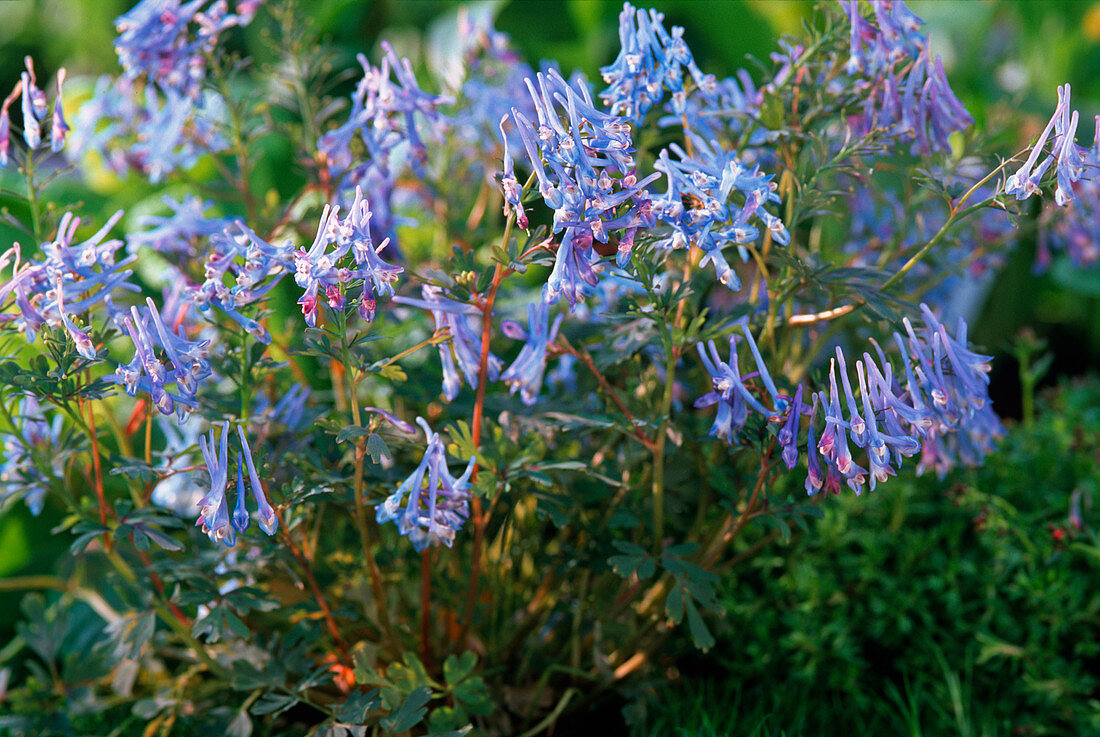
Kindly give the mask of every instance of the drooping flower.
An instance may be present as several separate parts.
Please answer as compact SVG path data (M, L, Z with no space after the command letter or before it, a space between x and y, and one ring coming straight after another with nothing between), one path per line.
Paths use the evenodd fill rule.
M864 17L860 0L838 0L847 17L850 27L850 55L845 69L851 76L860 72L873 76L888 69L896 62L916 57L927 45L927 36L920 31L923 21L910 10L902 0L869 0L875 23Z
M221 423L220 442L215 446L215 430L211 428L208 438L200 436L199 444L210 479L210 491L197 503L200 513L195 526L201 526L203 533L208 535L212 542L222 542L229 548L235 544L236 534L230 522L226 497L226 490L228 478L228 448L229 422Z
M501 380L508 384L513 395L519 389L523 403L532 405L537 402L546 367L546 355L549 343L553 343L565 314L559 314L551 327L549 320L549 305L542 301L529 303L527 308L529 332L522 329L518 324L508 321L502 324L502 330L510 337L526 341L514 363L501 374Z
M477 389L482 345L481 319L476 319L472 325L471 318L481 318L482 314L478 308L449 299L440 287L425 284L422 288L422 300L395 295L394 302L428 310L434 316L436 332L447 332L452 339L438 344L443 374L443 392L448 401L452 401L457 397L460 386L460 373L472 389ZM497 381L502 367L502 361L490 352L488 356L487 373L489 381Z
M725 440L730 445L734 444L747 419L749 408L771 421L777 421L786 412L789 403L780 396L747 326L744 322L741 327L757 366L757 372L742 377L738 364L737 335L730 335L730 359L728 363L721 360L713 340L707 342L708 355L701 342L697 348L704 365L712 380L713 390L697 399L694 406L701 409L718 403L718 413L709 434ZM774 409L769 410L750 392L743 380L759 375L772 401Z
M259 527L269 536L274 535L278 528L278 518L267 499L255 468L251 450L243 426L238 425L237 429L241 443L244 460L247 468L251 490L257 506L256 516Z
M190 412L198 407L197 394L200 382L213 374L207 358L209 340L192 341L166 326L153 300L147 297L147 309L143 312L132 306L129 315L122 320L135 348L135 356L129 364L120 364L115 373L107 376L106 380L123 384L127 393L133 397L139 391L150 395L154 405L162 414L169 415L175 411L181 424L186 420ZM154 352L159 345L168 366ZM167 388L174 384L174 392Z
M1078 111L1070 109L1071 91L1069 83L1058 87L1058 102L1054 114L1046 126L1021 167L1006 179L1004 193L1016 196L1016 200L1023 200L1038 192L1043 176L1054 162L1057 184L1055 194L1057 205L1065 206L1075 199L1074 185L1085 173L1085 150L1076 144L1075 137L1078 121ZM1050 151L1042 163L1038 162L1053 131L1053 137Z
M470 480L477 457L471 457L462 475L456 478L449 472L444 445L438 434L434 432L423 418L418 417L417 422L426 433L427 447L419 465L377 509L376 516L379 523L396 522L399 532L408 537L417 551L424 551L429 545L441 543L450 548L458 531L469 513Z

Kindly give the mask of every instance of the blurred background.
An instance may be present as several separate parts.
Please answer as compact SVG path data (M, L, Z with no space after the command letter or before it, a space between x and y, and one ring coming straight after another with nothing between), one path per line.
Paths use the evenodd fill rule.
M1100 269L1056 268L1033 274L1036 243L1025 237L976 303L970 339L995 357L992 394L997 411L1009 421L1020 419L1021 382L1014 342L1027 330L1052 362L1039 387L1062 387L1044 400L1035 425L1015 425L1003 451L979 471L895 484L870 500L838 499L821 525L785 553L765 557L730 582L720 644L706 659L689 653L668 661L666 675L674 685L642 683L619 705L637 734L827 734L843 725L891 734L1100 734L1100 596L1093 587L1100 558L1095 545L1079 553L1063 533L1068 505L1079 488L1099 495L1100 390L1080 379L1100 366ZM992 142L1006 156L1021 149L1039 132L1056 106L1056 86L1069 81L1082 122L1077 141L1091 144L1093 117L1100 112L1100 2L1049 0L1038 2L914 2L908 4L926 23L954 90L982 128L1004 131ZM117 73L113 19L132 5L127 0L13 0L0 2L0 90L12 89L28 53L45 73L67 66L74 98L100 73ZM660 1L668 25L684 25L686 39L702 69L723 77L767 59L781 33L796 33L814 11L813 2ZM592 78L616 56L618 3L587 0L544 0L537 2L493 2L497 24L530 63L554 59L565 72L576 67ZM351 69L360 51L375 59L379 40L386 37L406 55L420 50L457 4L432 0L309 0L312 22L337 50L337 64ZM69 565L66 540L48 535L58 519L32 517L18 504L0 517L0 577L52 572ZM261 191L278 190L289 153L275 151L259 172ZM0 590L0 647L13 630L20 595ZM256 23L230 41L260 61L268 54Z

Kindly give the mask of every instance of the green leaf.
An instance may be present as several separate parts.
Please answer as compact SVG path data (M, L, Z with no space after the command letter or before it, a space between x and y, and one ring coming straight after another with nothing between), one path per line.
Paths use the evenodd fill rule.
M422 686L412 691L398 710L390 716L382 719L381 723L384 728L392 732L403 732L410 729L422 721L426 713L426 705L431 698L431 692L429 688Z
M443 666L444 678L446 682L449 686L454 686L467 678L476 666L477 660L476 654L470 651L466 651L460 656L450 655L445 661Z
M642 548L635 544L619 540L615 540L612 544L624 554L609 557L608 561L615 573L625 578L636 575L641 579L649 579L655 572L656 564L653 558Z
M141 530L146 535L156 544L164 550L173 551L178 551L183 549L183 545L173 538L154 528L142 526Z
M268 693L259 699L250 709L251 713L258 715L264 715L269 714L276 715L285 711L298 703L298 699L292 696L278 693Z
M676 583L670 591L666 598L666 614L671 622L678 624L682 621L684 613L684 601L685 595L684 588L681 583Z
M372 460L376 464L380 464L383 458L392 459L392 456L384 439L379 434L371 434L368 439L366 449Z
M364 693L352 693L336 713L336 720L346 724L361 725L367 721L369 712L380 707L379 692L376 688Z
M686 608L689 631L694 645L701 650L705 652L715 645L715 640L703 620L694 602L691 598L685 598L684 603Z
M345 442L349 440L354 440L360 437L371 435L371 431L367 428L355 425L349 425L340 430L337 434L336 439L337 443Z

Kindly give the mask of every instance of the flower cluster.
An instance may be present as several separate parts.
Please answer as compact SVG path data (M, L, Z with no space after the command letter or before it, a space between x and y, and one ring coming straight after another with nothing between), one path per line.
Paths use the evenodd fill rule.
M695 400L695 407L704 408L718 404L717 414L709 434L724 440L731 445L735 443L747 420L749 408L771 421L777 421L786 412L789 405L788 399L780 395L745 322L740 325L744 336L756 363L757 371L744 375L740 372L737 346L738 336L732 333L730 337L730 362L722 361L713 340L708 341L705 350L702 342L696 346L705 367L712 380L713 390ZM771 398L772 409L768 409L752 393L744 382L758 375ZM801 391L798 395L800 407Z
M461 383L459 371L471 388L477 389L482 347L482 335L480 319L471 324L471 318L479 318L483 315L477 307L452 300L445 295L442 288L425 284L422 288L422 299L397 296L393 297L394 302L420 308L430 311L435 321L436 332L449 334L450 340L438 344L443 376L443 392L448 401L452 401L457 397ZM489 352L486 372L490 381L497 381L503 364L499 358Z
M235 543L237 533L244 533L249 526L250 518L246 508L247 492L244 482L244 468L247 468L251 491L256 504L256 514L258 525L267 535L274 535L278 527L278 518L266 497L256 471L249 444L242 425L237 427L241 448L237 455L237 480L236 503L231 517L226 494L228 481L228 447L229 423L224 421L221 425L220 443L215 447L215 433L213 427L209 433L209 438L199 437L199 444L210 478L210 490L196 505L201 509L196 524L214 542L221 542L231 548Z
M1023 200L1038 192L1041 180L1051 164L1055 162L1056 178L1055 200L1059 206L1065 206L1075 199L1074 186L1084 175L1086 149L1076 144L1075 138L1079 116L1078 111L1070 109L1071 99L1071 89L1068 83L1058 88L1058 103L1053 115L1033 147L1025 163L1013 174L1006 179L1004 189L1005 194L1014 195L1017 200ZM1042 163L1038 163L1052 131L1051 149Z
M55 475L59 475L63 462L58 450L61 435L63 416L59 413L54 415L52 421L47 421L38 402L29 394L12 403L14 418L21 421L11 434L0 434L0 452L2 456L0 463L0 510L4 507L9 499L21 498L34 516L38 516L43 508L49 483L48 469Z
M610 232L623 231L617 242L620 262L628 260L637 229L652 226L654 219L646 186L660 177L657 172L639 181L636 175L629 123L623 118L596 109L583 82L573 86L554 70L525 81L536 110L537 124L516 108L510 114L526 149L527 159L538 180L539 191L547 205L554 210L553 233L565 232L558 247L556 263L544 289L544 301L555 303L563 293L573 306L583 299L587 288L595 285L598 277L592 265L599 258L591 243L608 243ZM506 201L520 213L520 225L525 225L519 201L520 189L506 151L503 184Z
M1048 266L1052 257L1052 250L1065 252L1075 267L1090 267L1100 261L1100 182L1094 174L1100 171L1100 116L1098 116L1093 146L1084 152L1083 164L1087 173L1072 185L1073 198L1067 205L1048 209L1044 216L1044 227L1039 234L1036 267L1042 270Z
M25 59L26 71L21 73L21 79L0 106L0 168L8 164L11 141L11 124L9 108L17 97L21 99L22 136L28 150L32 152L42 144L42 123L48 111L46 93L38 87L32 59L28 55ZM62 104L62 87L66 77L66 70L62 68L57 71L57 89L50 122L50 150L56 153L64 148L66 137L71 129L66 121Z
M706 97L716 99L717 85L714 75L704 75L696 64L690 51L683 39L684 28L673 26L670 33L664 27L662 14L653 9L647 10L637 9L625 2L619 17L620 52L614 62L600 70L604 81L609 87L599 95L608 103L612 115L621 115L636 123L640 123L649 109L662 101L666 89L671 93L671 112L676 115L685 115L688 95L685 90L683 68L686 67L697 89Z
M258 321L241 313L239 309L261 300L282 278L291 269L290 244L276 246L266 242L242 222L235 222L210 238L210 252L204 265L205 279L202 284L189 289L189 297L205 314L215 307L240 325L244 330L263 343L270 343L270 334ZM226 284L227 279L232 281L231 285Z
M347 187L369 181L368 171L376 171L383 181L390 181L406 161L416 174L422 174L427 152L421 133L424 128L418 117L431 127L442 127L446 121L439 108L454 101L449 98L430 94L420 88L408 59L399 58L388 42L382 42L384 56L380 67L373 67L362 53L357 58L365 73L351 97L352 107L347 122L324 134L318 142L318 148L328 162L330 173ZM358 164L359 159L352 149L353 140L358 137L366 147L367 158Z
M122 320L135 349L134 358L127 364L120 364L115 373L108 376L107 380L122 384L129 395L134 396L140 391L150 396L155 407L164 415L170 415L175 411L181 424L186 420L190 412L198 407L196 396L200 382L211 376L212 371L207 358L209 340L192 341L165 325L153 299L147 298L147 309L143 312L132 306L129 315ZM167 365L154 353L159 345L167 361ZM176 386L174 393L167 390L170 385Z
M850 26L850 54L846 67L848 74L853 75L861 72L874 76L890 69L894 63L916 57L927 45L927 39L920 29L923 21L910 10L902 0L868 0L874 15L874 22L864 16L860 0L838 0L846 15Z
M388 244L388 239L374 247L370 225L372 213L360 187L356 187L355 197L344 220L339 220L339 206L332 207L326 206L322 214L315 240L308 251L294 250L295 282L306 291L299 301L308 326L315 326L319 292L323 291L332 309L343 309L346 300L345 289L353 279L363 279L363 289L358 308L360 316L369 321L374 319L377 295L382 294L392 295L398 277L405 269L385 262L379 254ZM357 268L340 267L340 262L350 251ZM328 251L329 245L335 245L334 250Z
M130 79L145 77L167 93L173 91L199 101L206 70L206 56L216 47L220 34L231 27L249 25L262 0L238 0L235 13L229 13L226 0L216 0L210 5L207 0L191 0L182 4L179 0L142 0L128 12L118 17L115 22L118 33L115 46L119 61Z
M705 253L701 265L713 264L718 280L735 291L740 289L740 281L724 257L721 249L728 244L746 244L756 240L761 231L751 223L755 219L762 221L774 241L784 245L790 243L790 235L781 220L767 211L764 204L780 201L770 177L761 173L759 166L747 167L733 154L688 131L691 154L675 143L670 148L678 160L670 158L667 150L662 150L654 167L666 175L668 187L666 193L653 199L653 210L658 220L671 226L671 232L657 242L658 247L669 249L699 248ZM745 203L730 202L735 191Z
M63 327L73 340L80 354L90 360L96 358L96 349L88 333L77 325L73 318L102 303L111 317L119 313L110 296L117 289L138 291L139 287L127 281L133 272L127 268L136 258L131 257L116 262L115 255L122 242L116 239L104 240L123 214L118 210L99 231L83 242L72 243L81 220L66 212L60 221L56 237L51 241L41 244L44 259L22 261L20 245L16 243L0 257L0 269L13 262L13 276L0 290L0 303L13 295L18 314L0 313L0 321L11 322L33 342L39 329L45 325Z
M395 521L401 534L408 536L415 549L421 552L434 543L442 543L448 547L452 545L456 533L469 513L470 480L477 457L471 457L463 474L457 478L451 475L447 464L445 448L438 434L434 432L423 418L418 417L417 422L425 432L427 447L420 463L411 475L387 498L377 508L376 517L379 524Z
M502 331L509 337L520 340L525 340L525 344L513 364L501 374L500 378L509 386L512 395L518 390L524 403L530 406L537 402L545 371L549 344L553 343L565 315L560 313L551 327L549 320L550 306L542 301L528 303L528 332L515 322L505 321L502 325Z
M863 115L850 121L857 134L862 135L877 129L900 141L912 142L912 153L922 155L950 151L949 135L973 125L973 119L951 90L939 55L933 61L927 37L921 31L922 20L911 12L901 0L870 0L874 20L864 17L858 0L840 0L851 27L850 55L845 68L850 75L860 77L855 86L864 89Z
M777 438L787 467L792 468L797 464L800 428L803 414L808 414L806 492L837 491L843 482L860 494L870 475L870 490L896 472L904 458L922 452L918 473L931 469L942 475L956 463L977 464L993 447L993 440L1004 432L988 400L989 357L974 353L966 347L966 325L960 318L956 337L951 336L926 305L921 305L925 326L917 329L905 318L906 337L896 332L893 339L901 352L905 387L876 343L878 362L867 352L855 364L859 399L854 391L844 354L839 347L830 365L829 390L813 393L810 405L803 401L803 386L797 386L793 399L780 395L744 322L742 328L758 372L742 375L738 366L737 336L731 336L730 363L722 361L712 340L708 342L709 356L700 343L699 353L713 383L713 390L696 400L695 407L720 406L710 433L732 444L745 425L750 408L770 422L783 423ZM758 375L771 401L771 409L758 400L745 381ZM851 446L866 450L867 468L856 463ZM823 413L824 427L817 425L819 408Z
M212 91L202 92L200 110L190 97L169 86L160 93L151 85L139 90L127 76L114 79L105 76L98 79L92 98L83 104L76 114L73 147L75 156L95 152L112 171L121 174L132 169L143 173L155 184L172 172L192 168L204 153L215 153L229 147L221 132L227 117L222 98Z

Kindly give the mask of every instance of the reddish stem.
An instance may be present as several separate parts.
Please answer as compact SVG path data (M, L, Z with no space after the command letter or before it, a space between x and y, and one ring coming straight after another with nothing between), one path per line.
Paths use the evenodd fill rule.
M482 338L476 399L472 420L472 440L476 449L480 449L485 396L487 383L488 364L492 318L492 309L499 287L508 271L498 263L495 268L492 282L482 307ZM469 629L479 585L479 573L485 526L487 521L480 498L474 493L471 500L474 535L473 535L469 584L459 638L460 644L464 641ZM471 479L476 484L479 468L476 462Z

